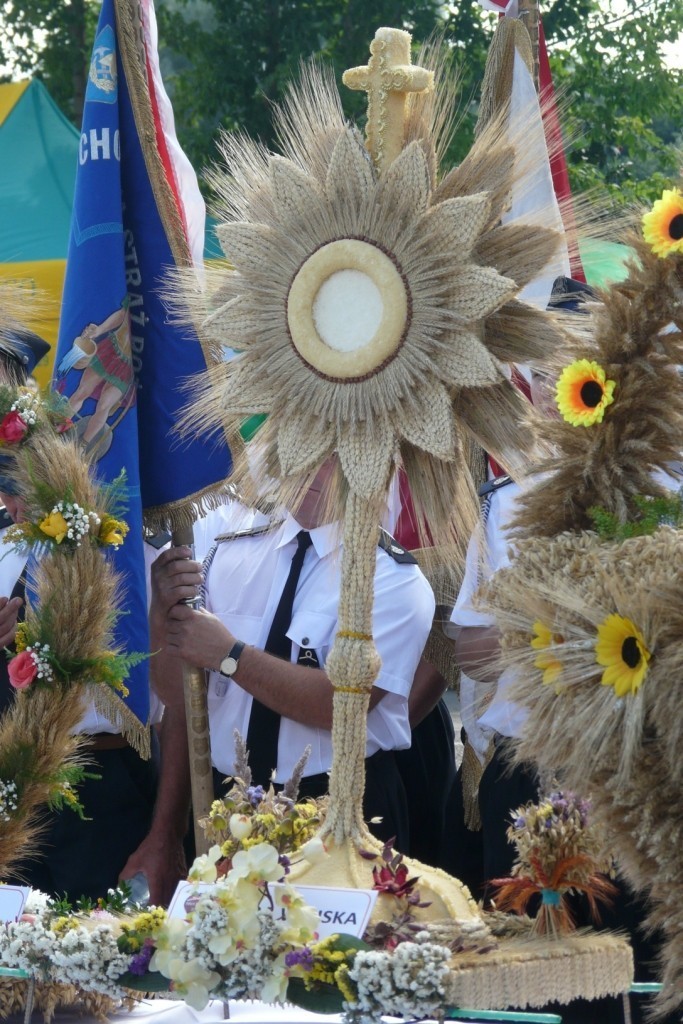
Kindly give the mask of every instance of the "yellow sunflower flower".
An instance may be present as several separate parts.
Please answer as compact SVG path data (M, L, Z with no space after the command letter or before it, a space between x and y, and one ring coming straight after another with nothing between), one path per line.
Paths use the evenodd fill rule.
M602 422L605 410L614 400L613 395L616 385L615 381L607 379L605 371L599 364L582 358L564 368L556 385L556 403L563 418L573 426L590 426Z
M601 680L601 685L613 687L618 697L637 692L646 676L651 655L641 632L632 621L617 614L611 614L598 627L598 637L595 647L597 664L605 667Z
M662 259L673 253L683 253L683 195L675 188L670 190L664 190L661 198L654 203L652 210L643 215L642 222L644 240L650 245L653 252Z
M549 649L553 645L563 642L563 638L558 634L554 634L542 621L536 620L533 625L534 636L530 642L531 647L539 652L534 661L534 666L543 672L543 685L554 685L562 671L562 664Z
M69 527L66 520L60 511L51 513L38 524L40 530L46 535L54 539L57 544L61 544L67 534Z

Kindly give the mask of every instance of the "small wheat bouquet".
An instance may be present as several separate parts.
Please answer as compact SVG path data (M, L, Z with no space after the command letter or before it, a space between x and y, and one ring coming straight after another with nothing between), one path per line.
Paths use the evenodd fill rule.
M592 920L599 922L599 901L609 900L617 891L606 876L609 865L600 831L589 821L590 801L579 799L570 792L554 791L537 803L529 803L515 811L507 835L517 848L517 855L511 877L492 881L497 888L496 909L522 914L527 912L534 897L540 896L540 907L535 920L534 931L538 934L560 937L575 929L575 925L568 899L571 894L583 894L587 900Z

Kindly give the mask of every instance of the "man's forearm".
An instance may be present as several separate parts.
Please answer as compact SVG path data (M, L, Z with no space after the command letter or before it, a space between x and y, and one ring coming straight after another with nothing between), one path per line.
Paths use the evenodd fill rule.
M327 676L323 670L288 662L253 647L245 647L233 680L259 701L277 712L282 716L312 727L330 730L332 725L332 708L333 688ZM370 697L370 708L374 707L386 692L373 687Z

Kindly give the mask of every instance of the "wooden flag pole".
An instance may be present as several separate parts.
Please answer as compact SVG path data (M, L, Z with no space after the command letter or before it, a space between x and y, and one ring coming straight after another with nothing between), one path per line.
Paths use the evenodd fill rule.
M525 25L529 33L532 47L533 65L533 79L538 93L539 89L539 23L540 19L539 0L519 0L519 17Z
M200 855L208 852L208 840L198 821L208 816L214 798L205 671L183 662L183 683L188 739L188 747L196 854ZM174 546L193 546L194 541L192 527L178 528L173 532L172 541Z

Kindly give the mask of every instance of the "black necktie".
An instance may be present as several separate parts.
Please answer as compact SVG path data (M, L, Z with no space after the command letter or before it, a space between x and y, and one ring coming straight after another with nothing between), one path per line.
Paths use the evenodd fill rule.
M247 745L253 784L267 787L273 770L277 764L277 759L280 723L280 715L254 698L247 733ZM288 662L291 658L291 639L286 635L291 623L294 600L306 552L312 541L309 533L302 530L297 535L297 549L293 556L288 576L275 612L264 650Z

